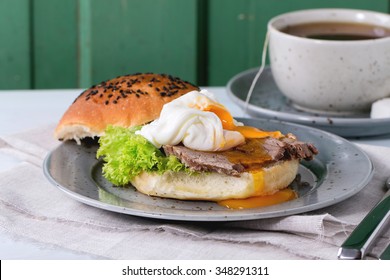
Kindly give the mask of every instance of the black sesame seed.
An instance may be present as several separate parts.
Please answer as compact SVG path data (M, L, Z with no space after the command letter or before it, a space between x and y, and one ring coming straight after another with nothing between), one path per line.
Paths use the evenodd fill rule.
M109 103L109 101L105 101L105 105L108 105Z
M160 92L160 96L164 97L165 95L166 97L166 92Z

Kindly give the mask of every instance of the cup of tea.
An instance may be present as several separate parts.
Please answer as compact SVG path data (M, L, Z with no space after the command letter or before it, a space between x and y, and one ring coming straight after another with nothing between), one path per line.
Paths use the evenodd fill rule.
M291 100L293 105L298 108L307 111L322 113L329 115L348 115L369 111L372 103L379 99L390 96L390 15L372 11L345 9L312 9L292 12L280 15L270 20L268 24L269 44L269 54L271 70L277 86L284 95Z

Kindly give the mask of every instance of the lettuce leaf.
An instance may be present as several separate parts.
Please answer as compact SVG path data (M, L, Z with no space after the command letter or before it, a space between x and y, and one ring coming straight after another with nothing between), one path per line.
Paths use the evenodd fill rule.
M167 157L162 151L158 149L146 139L142 136L134 133L141 127L135 127L130 129L121 127L109 126L106 130L104 136L100 137L99 142L100 146L97 152L97 158L102 157L104 162L103 169L103 176L109 181L115 185L120 186L130 183L132 179L143 171L150 172L157 172L161 174L166 171L170 170L175 171L183 171L187 169L176 157L172 156Z

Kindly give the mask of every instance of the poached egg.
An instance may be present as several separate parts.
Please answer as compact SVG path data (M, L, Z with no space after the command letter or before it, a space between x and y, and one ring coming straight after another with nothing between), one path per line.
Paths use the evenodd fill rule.
M279 131L273 132L264 131L253 127L245 126L241 123L237 122L226 108L216 100L214 94L205 90L200 91L192 91L164 105L159 118L149 124L142 127L137 133L143 136L155 146L159 148L163 145L176 145L180 143L191 149L203 151L222 151L230 149L245 142L245 138L262 138L270 136L277 138L283 136Z

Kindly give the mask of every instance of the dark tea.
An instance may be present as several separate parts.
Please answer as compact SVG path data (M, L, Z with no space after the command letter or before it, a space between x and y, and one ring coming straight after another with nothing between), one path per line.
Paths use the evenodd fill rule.
M390 36L390 29L388 28L375 25L357 23L341 22L310 22L312 23L307 23L288 26L280 30L280 31L288 34L306 38L326 40L348 41L355 40L365 40L376 39Z

